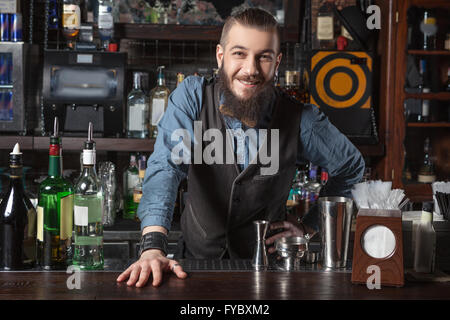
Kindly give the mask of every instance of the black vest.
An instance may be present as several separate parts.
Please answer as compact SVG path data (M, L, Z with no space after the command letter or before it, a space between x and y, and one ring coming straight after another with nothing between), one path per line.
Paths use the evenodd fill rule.
M184 258L214 259L223 258L227 250L230 259L248 259L252 257L256 235L254 230L253 221L258 220L280 221L285 219L285 204L287 200L296 168L296 163L302 106L278 90L269 130L267 130L268 153L270 157L270 129L279 129L279 171L273 175L261 175L260 164L251 164L241 173L235 160L233 164L191 164L188 173L188 190L189 194L181 219L181 228L184 240ZM230 143L226 141L226 126L222 115L219 110L219 94L218 85L213 81L206 81L203 92L203 102L200 118L202 122L203 132L212 128L219 129L224 137L223 146L227 148L226 152L234 154ZM203 148L211 142L203 142Z

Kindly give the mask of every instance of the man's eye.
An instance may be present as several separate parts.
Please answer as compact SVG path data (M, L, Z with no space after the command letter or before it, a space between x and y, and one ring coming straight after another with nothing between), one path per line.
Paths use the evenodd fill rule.
M239 56L243 56L244 54L245 53L241 52L237 51L239 52L234 52L233 55Z
M271 61L272 59L273 58L269 55L262 55L260 58L261 60L266 61Z

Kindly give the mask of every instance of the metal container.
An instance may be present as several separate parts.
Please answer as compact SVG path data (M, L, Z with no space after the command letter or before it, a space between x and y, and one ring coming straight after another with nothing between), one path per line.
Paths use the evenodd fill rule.
M353 200L343 197L323 197L319 199L319 207L321 218L321 231L322 250L323 266L327 268L345 268L347 263L348 246L353 212Z
M304 237L296 236L298 237L285 237L278 239L275 243L275 247L279 255L283 258L294 258L298 259L303 257L308 250L308 239Z
M256 237L256 241L252 263L252 266L257 270L262 270L268 267L268 260L265 243L266 234L268 230L269 226L269 221L263 220L258 220L253 222L255 227Z

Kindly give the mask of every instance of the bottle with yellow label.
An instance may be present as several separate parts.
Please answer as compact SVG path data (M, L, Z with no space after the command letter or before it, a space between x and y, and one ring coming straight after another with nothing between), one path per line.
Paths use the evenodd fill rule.
M74 43L78 36L80 30L81 24L81 17L80 0L63 0L63 13L62 24L63 34L65 38L68 42L68 47L74 49Z
M436 38L438 30L437 22L436 17L432 9L425 9L424 12L422 21L420 23L420 29L422 37L422 48L420 49L427 50L436 50Z
M55 129L54 135L50 137L49 160L48 177L40 184L38 205L37 212L37 257L38 263L44 270L65 269L71 261L71 244L73 225L73 210L74 190L73 185L62 177L62 166L61 141L58 136L57 129ZM57 128L57 119L54 126Z
M138 162L139 174L139 183L134 187L133 194L133 199L134 203L139 204L142 197L143 191L143 183L145 175L146 167L146 158L145 156L141 156Z

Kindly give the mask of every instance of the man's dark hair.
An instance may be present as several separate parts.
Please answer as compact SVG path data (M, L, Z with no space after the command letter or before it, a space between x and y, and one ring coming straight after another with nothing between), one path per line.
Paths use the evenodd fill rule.
M278 51L279 51L281 39L281 33L279 25L273 15L267 11L259 8L245 8L234 13L227 18L224 24L222 31L220 42L221 46L225 47L227 40L228 33L232 26L237 23L243 26L256 28L256 29L264 31L275 31L277 35L278 39Z

